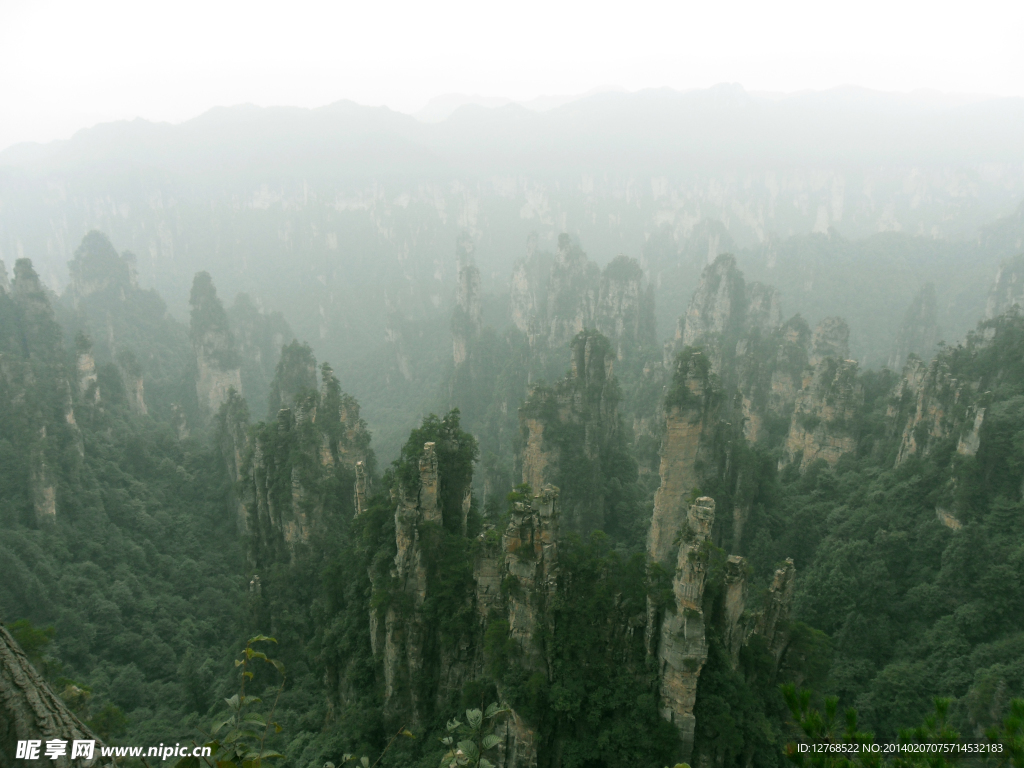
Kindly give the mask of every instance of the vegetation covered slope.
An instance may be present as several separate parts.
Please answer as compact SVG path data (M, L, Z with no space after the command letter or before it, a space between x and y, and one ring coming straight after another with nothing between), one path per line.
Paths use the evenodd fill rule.
M511 495L474 493L481 447L455 410L420 420L392 464L379 472L357 404L303 343L284 344L263 399L268 418L252 424L244 397L229 389L212 419L183 432L167 410L141 411L131 393L132 371L115 361L90 375L82 345L71 344L29 262L21 261L0 294L0 615L68 705L103 738L137 744L202 737L234 688L231 660L247 636L273 635L288 673L276 714L284 730L271 740L289 766L339 764L346 753L381 755L391 735L407 726L418 738L395 743L380 764L435 766L446 749L437 739L458 711L503 699L512 709L501 727L500 766L655 766L672 764L687 738L690 760L720 765L781 765L792 724L779 684L804 685L859 709L862 725L888 740L932 711L932 696L951 697L949 719L964 736L982 736L1024 692L1021 502L1024 463L1024 321L1015 310L985 323L961 345L944 348L931 364L912 357L903 371L860 372L845 357L845 324L829 320L814 333L798 318L782 324L769 313L750 326L724 318L652 376L666 388L649 410L666 432L696 418L708 443L693 485L679 491L679 509L714 510L705 539L688 523L664 543L674 557L658 564L639 550L654 491L616 408L638 390L618 387L614 341L589 328L564 341L570 374L512 405L520 418L515 467L538 478L531 489L510 472ZM695 685L691 736L666 719L662 619L671 614L674 626L701 626L700 647L671 660L685 683ZM447 394L478 404L476 428L507 419L491 397L499 355L478 355L470 343L464 363L475 365ZM771 292L733 280L729 306ZM559 353L547 343L536 360L522 338L520 359L539 368ZM140 344L160 342L161 324L140 327ZM758 434L745 427L763 408L774 412ZM802 455L822 440L836 443L816 461ZM232 340L231 313L216 312L223 339ZM724 280L736 264L722 258L712 271ZM275 681L259 674L252 684L258 692ZM699 572L699 591L679 580ZM518 378L501 396L528 385Z

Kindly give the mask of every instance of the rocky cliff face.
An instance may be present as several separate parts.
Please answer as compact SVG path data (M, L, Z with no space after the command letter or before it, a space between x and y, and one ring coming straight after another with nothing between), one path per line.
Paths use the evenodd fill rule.
M269 406L267 401L283 346L295 338L291 329L280 312L265 312L256 300L243 293L237 295L227 314L240 358L240 375L243 389L252 412L258 415L266 412Z
M13 280L8 285L5 270L2 282L7 286L0 294L0 431L24 452L27 461L16 465L7 483L32 504L25 517L39 523L55 519L60 507L57 478L60 469L72 469L85 453L73 406L73 391L77 396L77 387L71 386L78 374L68 364L61 338L62 334L47 293L28 259L20 259L15 263Z
M708 545L715 512L715 501L703 496L687 509L679 547L676 554L675 573L672 583L674 603L662 616L655 618L656 648L651 649L658 661L662 716L678 728L682 745L683 760L687 760L692 752L695 721L693 713L699 676L707 657L703 605L703 598L709 554Z
M643 270L635 259L621 255L610 262L602 273L597 307L595 311L594 326L614 343L617 360L621 361L636 354L638 350L652 348L655 342L654 303L653 286L646 281Z
M949 437L962 429L966 422L968 401L973 394L971 384L960 381L952 374L948 360L941 356L928 365L913 356L908 362L895 386L887 413L893 431L898 437L896 467L913 455L927 455L935 442ZM976 448L969 436L963 447L965 451ZM980 420L985 417L982 409Z
M809 332L798 316L782 325L780 299L776 289L759 283L746 283L732 255L722 254L704 269L699 285L685 314L680 318L675 339L666 345L664 353L665 366L671 366L673 357L688 347L701 347L712 371L720 380L725 391L739 390L739 412L729 417L743 423L743 434L751 444L766 440L765 419L789 417L799 387L803 367L806 363Z
M84 400L97 403L100 399L100 393L97 383L97 377L95 359L91 353L91 349L88 347L79 349L76 359L77 380L79 396Z
M236 519L236 529L241 534L246 536L249 532L248 510L244 501L245 495L254 493L255 489L246 488L240 496L237 489L245 485L245 474L251 442L249 433L250 427L250 416L247 404L244 398L236 392L232 392L217 414L217 443L229 477L233 485L230 503Z
M528 500L513 502L507 526L497 544L494 529L487 527L478 540L478 553L474 566L474 603L479 622L478 645L489 620L499 618L507 621L509 634L522 651L522 662L526 668L551 678L550 651L540 640L554 632L554 609L559 587L558 544L558 489L548 486ZM538 763L539 734L516 712L499 726L498 765L502 768L535 768ZM476 658L476 675L482 671L483 659L478 647Z
M1024 306L1024 255L1019 255L1002 263L989 293L986 305L986 319L992 319L1002 314L1014 306Z
M141 288L136 279L136 257L129 252L119 254L104 234L93 230L85 236L68 265L71 280L55 309L68 338L84 338L88 340L87 356L80 356L80 382L88 376L88 356L98 371L111 364L116 365L130 409L137 415L146 415L153 409L158 418L167 418L173 403L180 403L181 378L191 367L194 356L186 329L169 314L162 300L154 291ZM102 400L104 394L101 386L93 396Z
M413 723L422 723L433 709L433 699L425 697L422 685L416 682L424 673L426 636L431 630L424 622L421 612L428 586L426 543L422 539L425 525L432 524L439 528L442 522L442 510L438 502L439 478L435 443L427 442L419 461L419 487L415 489L398 488L395 516L396 550L389 589L391 599L383 618L383 647L374 646L374 655L383 658L385 711L394 715L401 711L409 713Z
M930 357L939 339L937 312L937 302L934 284L929 282L924 285L915 297L908 310L898 331L895 342L886 366L894 371L901 371L912 354L926 359Z
M665 428L661 447L660 484L655 494L654 507L647 543L648 555L656 562L668 564L675 559L677 538L687 524L691 494L705 478L705 473L714 471L713 462L721 401L720 392L716 389L710 374L710 361L701 351L691 350L677 358L672 387L666 401Z
M452 320L453 358L455 366L459 366L467 360L469 349L479 335L482 324L482 302L480 273L474 261L474 243L466 234L459 238L457 252L459 269L456 296L456 308Z
M545 487L528 502L514 502L509 523L502 537L502 551L504 555L504 573L514 579L508 599L507 610L511 636L522 649L529 667L543 671L550 676L549 661L538 641L553 624L554 599L558 590L558 513L556 509L559 491L550 485Z
M370 573L378 607L371 609L370 628L374 656L381 662L385 717L404 723L422 724L457 697L469 681L485 679L484 635L491 622L503 621L509 638L522 650L520 661L526 668L549 675L548 654L538 640L553 630L555 598L559 587L558 548L558 490L550 486L531 496L513 503L504 531L486 524L475 543L471 581L462 585L465 591L442 597L437 590L453 589L440 558L443 550L470 544L444 522L451 510L444 509L444 499L459 497L444 490L449 465L445 465L435 442L426 442L417 460L415 487L394 486L391 497L395 507L395 554L388 573ZM515 712L499 728L498 765L504 768L535 768L540 736ZM469 607L476 620L465 625L458 637L443 637L434 616L438 599L453 610L456 605ZM428 600L435 607L426 611Z
M240 360L224 309L208 273L200 272L195 277L190 298L191 314L190 334L196 361L196 390L201 413L208 418L217 412L232 389L242 394Z
M802 388L797 397L788 434L784 445L785 457L779 464L788 464L800 458L800 470L804 470L815 460L822 459L834 466L843 455L856 452L857 442L855 419L864 399L863 390L857 379L857 364L853 361L824 358L812 369L808 369Z
M594 331L578 334L571 346L571 369L567 377L550 388L535 388L519 413L521 446L517 459L521 481L536 489L556 484L564 490L561 505L567 527L585 532L601 528L604 520L603 499L595 491L601 487L601 456L618 436L619 420L617 408L618 392L613 373L612 351L607 339Z
M528 248L528 257L516 263L513 270L511 296L511 315L514 325L527 336L532 347L542 346L554 350L562 349L583 329L595 328L609 338L615 346L616 357L620 360L637 349L654 344L654 304L653 293L637 260L624 256L615 257L602 272L568 236L564 234L559 237L557 254L553 257L537 253L535 239Z
M780 438L778 424L788 423L783 464L791 462L800 454L802 470L818 457L834 464L843 454L856 450L856 435L852 432L854 418L863 402L863 394L857 381L857 363L847 360L849 329L841 318L825 318L812 335L805 321L797 315L781 326L777 292L757 283L746 285L731 256L723 255L705 269L702 281L685 316L681 319L676 343L685 349L699 346L725 392L736 392L736 398L727 398L727 406L721 417L731 423L742 423L742 434L751 445ZM676 347L668 345L667 354Z
M274 378L271 384L268 405L268 415L273 419L280 409L292 407L299 399L318 389L316 360L309 345L296 340L282 347Z
M289 354L282 355L273 389L286 406L279 409L273 419L249 429L247 405L237 393L230 393L218 413L218 440L230 474L236 478L242 490L239 497L240 528L248 532L250 562L259 566L293 558L296 549L307 543L325 514L357 515L359 465L362 464L362 496L364 506L370 480L365 465L373 461L369 432L359 415L358 402L343 392L329 364L321 366L322 386L317 390L316 362L304 345L295 345Z
M703 346L721 348L726 338L738 336L742 331L745 324L747 304L745 283L733 256L723 253L703 271L700 284L684 316L680 318L676 333L676 351L687 346ZM720 371L721 365L720 359L715 371Z

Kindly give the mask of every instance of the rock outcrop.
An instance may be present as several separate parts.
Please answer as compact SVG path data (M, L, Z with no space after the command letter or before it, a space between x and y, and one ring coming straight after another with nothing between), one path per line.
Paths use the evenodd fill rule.
M705 473L714 471L714 457L721 399L711 377L709 360L702 351L691 349L678 357L670 391L666 399L665 427L661 450L660 483L654 498L654 509L648 535L647 550L651 560L668 565L675 559L678 537L687 525L690 502L693 492L705 478Z
M888 359L887 367L894 371L901 371L912 354L926 359L930 357L939 339L937 312L937 300L934 284L929 282L922 287L912 302L897 333L893 348Z
M986 319L993 319L1015 306L1024 307L1024 253L1006 261L1001 264L989 293L986 304Z
M62 340L62 331L56 320L49 295L28 259L20 259L15 263L14 276L9 288L0 294L0 420L5 436L17 440L27 459L6 481L31 503L31 510L24 510L39 523L54 520L59 510L58 486L55 468L73 463L84 456L83 440L77 424L73 402L73 393L77 394L77 372L68 363Z
M480 332L482 324L482 304L480 272L474 261L474 244L466 234L459 238L457 246L457 258L459 267L456 297L456 307L452 320L453 358L455 366L463 364L468 358L470 349Z
M795 566L792 558L787 558L783 567L775 571L772 583L762 605L753 623L751 635L760 635L764 639L777 667L781 660L788 640L787 623L792 605L795 586Z
M693 747L695 720L693 712L700 672L707 658L703 604L703 597L708 564L711 527L714 523L715 501L701 496L687 511L676 556L675 573L672 583L674 602L663 614L652 616L648 631L655 639L655 644L648 649L657 657L660 683L659 690L661 715L679 729L683 761L688 760Z
M649 284L639 263L634 259L620 254L608 264L602 273L597 307L595 311L594 327L613 342L617 361L621 361L643 349L654 347L655 338L653 285Z
M91 352L91 345L86 341L86 345L80 345L76 358L78 393L83 400L94 403L100 401L100 393L97 381L97 376L95 360Z
M240 360L224 309L209 274L201 271L195 276L190 297L191 315L190 333L196 362L196 390L201 413L208 418L217 412L222 404L226 401L231 390L242 393Z
M244 535L249 533L248 511L242 497L238 495L236 488L244 484L247 456L250 446L249 434L250 417L246 401L236 392L232 392L217 414L217 444L224 461L228 476L232 480L231 506L236 518L236 527L239 533Z
M821 459L834 466L843 455L855 452L857 447L856 418L863 403L863 390L857 379L858 367L854 361L823 358L813 369L809 369L797 398L784 448L785 455L780 465L789 464L800 458L800 470L804 470L814 461Z
M720 348L727 348L726 339L738 337L745 325L747 303L745 282L732 255L723 253L703 271L700 283L686 312L680 319L676 333L676 350L689 346L702 346ZM715 370L720 371L721 360Z
M840 317L828 317L823 320L814 331L811 340L811 346L808 363L812 368L817 366L827 359L846 360L849 356L849 329L847 323Z
M427 594L428 582L426 543L422 539L424 524L442 525L442 511L438 502L439 476L435 443L427 442L419 461L419 487L415 489L398 488L395 516L396 553L388 590L391 596L383 621L383 647L374 647L374 655L383 658L384 680L384 706L386 712L408 711L413 723L419 724L429 715L434 701L425 699L421 686L413 682L424 672L425 634L430 631L420 613Z
M295 340L282 347L274 378L271 384L269 399L269 416L273 419L281 409L292 407L301 398L318 389L316 359L309 344Z
M652 346L655 340L653 290L646 280L642 269L635 259L621 255L613 259L602 272L565 233L558 239L558 251L554 258L537 252L535 238L531 240L527 258L516 263L513 270L511 296L511 315L514 325L528 337L531 346L559 350L585 329L597 329L611 340L618 360L642 348Z
M535 388L519 413L522 446L517 457L520 480L535 489L555 484L562 488L561 513L570 529L586 532L602 528L604 520L603 498L599 492L601 485L601 456L617 438L619 429L618 391L613 374L613 357L609 342L600 333L589 331L577 335L571 345L571 370L565 378L550 388ZM571 467L572 477L566 477L565 472Z
M124 349L117 354L116 358L117 368L126 394L129 410L140 417L149 414L145 399L145 387L142 367L131 350Z
M369 432L359 414L358 402L343 392L329 364L321 365L322 386L317 390L315 360L303 345L294 345L293 354L283 355L273 389L288 407L280 408L273 419L248 429L248 410L238 393L230 393L218 414L219 445L230 472L239 478L240 528L248 532L250 562L261 567L277 561L292 559L297 547L307 544L322 519L330 513L351 517L357 514L359 466L362 462L362 502L365 506L369 480L366 464L373 461ZM309 365L314 369L309 379Z
M265 413L269 407L265 397L269 395L283 346L294 338L291 329L280 312L266 312L258 301L243 293L237 295L227 314L240 358L240 375L243 389L252 412L256 414Z
M168 313L166 306L157 293L140 287L136 277L136 257L129 252L119 254L105 235L93 230L85 236L68 265L71 279L58 305L59 315L68 337L87 340L87 346L78 345L80 372L80 390L87 401L104 403L104 408L125 404L135 415L146 416L154 409L158 418L168 418L173 402L182 405L180 387L182 373L193 365L195 352L189 341L187 330ZM117 386L110 392L86 395L82 382L89 377L89 356L98 374L113 363L124 388L123 398ZM191 399L187 397L189 416L194 422L198 416Z
M554 600L558 589L558 515L556 504L559 494L553 486L546 486L528 502L515 502L512 507L510 521L502 537L502 551L504 555L504 573L515 581L510 585L507 610L511 636L522 649L528 666L543 671L550 676L549 662L538 640L553 629Z
M951 374L948 362L941 357L928 364L912 356L904 368L902 376L897 382L890 400L887 415L892 430L900 436L895 463L897 467L912 455L927 455L934 442L949 437L956 429L965 407L963 385Z
M46 762L55 768L105 768L113 763L101 755L102 741L70 710L36 670L8 631L0 623L0 724L0 766L7 768L20 765ZM17 755L18 742L32 740L40 747L40 760L32 761L21 758ZM45 758L45 742L55 739L65 741L67 748L64 755L51 760ZM73 755L73 744L77 741L87 741L94 746L90 755Z

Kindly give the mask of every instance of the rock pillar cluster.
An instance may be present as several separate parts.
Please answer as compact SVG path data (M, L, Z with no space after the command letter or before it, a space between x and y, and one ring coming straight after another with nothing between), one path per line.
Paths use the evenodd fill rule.
M656 649L660 679L659 693L662 716L679 729L684 757L692 751L695 722L693 711L700 672L707 658L704 617L702 604L709 556L708 544L715 513L715 502L712 498L702 497L688 508L677 554L675 573L672 583L674 602L661 616Z

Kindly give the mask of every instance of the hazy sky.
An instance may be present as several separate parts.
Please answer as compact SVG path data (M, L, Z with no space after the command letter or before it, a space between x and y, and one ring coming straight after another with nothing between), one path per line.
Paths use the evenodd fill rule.
M945 91L1024 96L1024 4L1018 0L932 1L865 0L837 3L818 0L711 0L664 2L439 1L277 2L50 0L0 0L0 149L18 141L50 141L101 121L138 117L179 122L214 106L242 103L318 106L345 98L413 113L434 96L449 93L492 95L527 100L539 95L580 93L602 86L695 88L736 81L750 90L791 91L853 84L899 92L925 87Z

